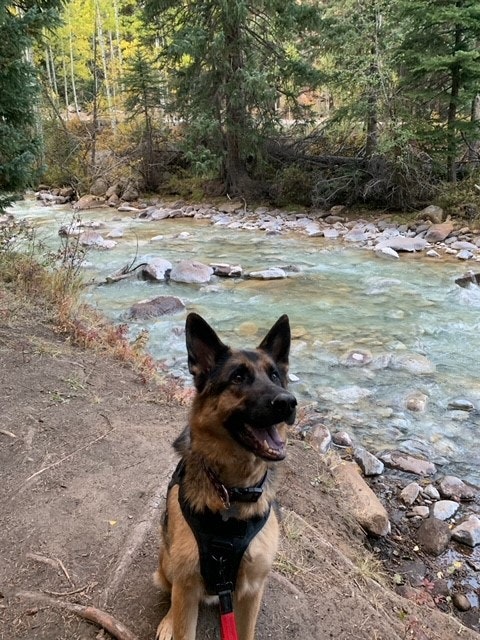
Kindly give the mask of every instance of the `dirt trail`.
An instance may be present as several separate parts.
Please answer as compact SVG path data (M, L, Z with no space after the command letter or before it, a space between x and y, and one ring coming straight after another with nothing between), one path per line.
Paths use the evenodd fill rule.
M98 628L69 613L14 595L21 590L45 592L60 600L97 606L115 615L143 640L153 638L155 628L167 605L151 583L157 557L157 535L168 479L176 463L170 444L186 423L187 408L165 398L158 388L144 385L130 369L104 354L78 349L54 332L44 310L19 306L11 296L0 289L0 471L1 477L0 532L0 638L6 640L86 640L105 637ZM280 501L284 515L282 547L264 599L258 625L257 640L277 639L326 640L391 640L411 638L421 640L480 639L449 616L406 601L378 582L374 563L362 546L362 532L349 516L347 500L336 489L322 460L301 442L292 439ZM206 640L219 638L216 610L202 610L198 638Z

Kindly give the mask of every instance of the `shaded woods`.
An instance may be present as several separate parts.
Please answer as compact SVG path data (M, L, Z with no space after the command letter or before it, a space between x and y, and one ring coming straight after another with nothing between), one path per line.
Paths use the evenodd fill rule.
M337 204L361 204L390 209L411 209L439 198L453 208L470 203L476 216L480 108L479 87L480 6L475 1L443 1L433 6L425 0L335 0L331 2L283 0L186 1L148 0L142 6L125 0L101 0L37 3L26 0L20 8L3 1L0 6L1 54L5 64L0 72L1 158L0 185L4 206L15 192L43 181L52 186L72 186L79 195L89 192L100 195L116 183L137 193L161 192L193 198L226 194L274 203L327 207Z

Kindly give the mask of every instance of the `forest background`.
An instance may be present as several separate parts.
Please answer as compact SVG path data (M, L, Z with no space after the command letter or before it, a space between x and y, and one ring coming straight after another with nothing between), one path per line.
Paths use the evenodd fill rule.
M0 0L0 211L27 187L71 185L78 196L117 184L133 186L142 194L167 194L195 199L225 194L281 206L300 205L328 208L335 204L364 205L376 208L410 210L435 200L455 213L477 217L480 210L480 3L476 0L149 0L139 3L128 0L23 0L19 2Z

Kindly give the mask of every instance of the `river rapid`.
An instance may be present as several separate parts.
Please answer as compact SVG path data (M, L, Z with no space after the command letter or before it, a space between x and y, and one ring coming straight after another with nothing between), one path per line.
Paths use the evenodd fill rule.
M398 260L380 259L367 249L333 240L287 232L272 234L257 230L231 229L194 219L141 220L131 214L105 208L81 213L83 219L102 223L101 235L118 230L117 246L110 250L88 250L85 280L99 282L137 257L137 263L153 257L163 257L174 263L187 258L206 263L223 262L242 266L244 273L269 267L294 267L283 280L266 280L214 278L206 285L150 282L134 278L103 286L89 285L84 298L114 322L125 322L126 312L134 302L163 295L176 295L186 304L186 311L146 322L130 321L130 333L133 338L145 327L150 333L148 349L154 357L165 361L174 374L189 380L183 330L186 315L191 309L202 315L231 346L255 346L281 313L289 314L293 337L291 356L291 388L302 404L316 410L331 431L345 430L374 453L393 448L427 456L445 472L453 473L480 486L480 449L478 438L480 423L480 287L461 288L453 281L467 270L463 261L428 259L424 254L404 255ZM29 218L37 228L37 237L51 247L59 245L58 228L72 220L72 211L68 206L46 207L28 199L11 208L15 216Z

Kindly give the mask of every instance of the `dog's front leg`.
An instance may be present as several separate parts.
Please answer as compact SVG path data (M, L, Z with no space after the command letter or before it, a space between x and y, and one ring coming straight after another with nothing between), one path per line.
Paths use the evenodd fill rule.
M235 600L235 614L239 639L240 640L254 640L256 623L263 595L264 585L257 591L253 593L248 593L242 597Z
M169 611L161 621L158 627L156 636L157 640L195 640L198 614L199 600L199 596L195 588L188 587L174 583L171 592L171 605Z

